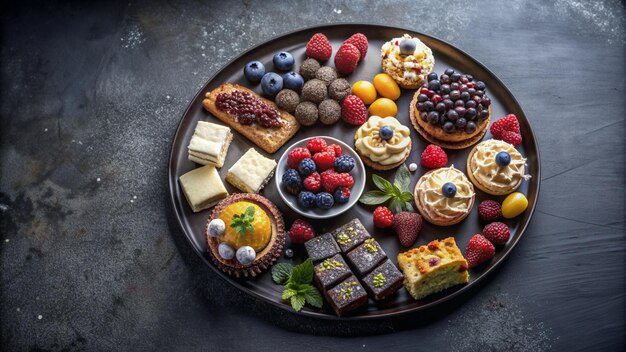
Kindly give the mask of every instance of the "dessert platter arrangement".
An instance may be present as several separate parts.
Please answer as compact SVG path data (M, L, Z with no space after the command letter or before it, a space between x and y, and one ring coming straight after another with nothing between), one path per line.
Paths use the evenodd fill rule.
M539 189L539 156L532 130L521 108L503 84L483 66L456 47L428 36L399 28L368 25L336 25L303 30L271 40L241 55L216 74L192 101L177 130L171 150L169 180L176 215L190 243L207 264L239 289L280 307L310 316L347 319L381 317L418 310L444 301L468 289L499 264L519 240L531 218Z

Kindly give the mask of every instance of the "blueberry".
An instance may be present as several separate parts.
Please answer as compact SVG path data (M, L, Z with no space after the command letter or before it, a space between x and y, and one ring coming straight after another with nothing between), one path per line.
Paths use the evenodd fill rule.
M445 94L449 94L451 92L450 85L448 84L442 84L441 87L441 93L445 95Z
M454 72L455 73L450 74L450 78L452 82L458 82L461 77L462 76L458 73Z
M428 96L424 94L419 94L418 97L418 102L424 102L428 100Z
M261 87L264 93L269 96L273 96L277 94L283 87L283 80L281 76L273 72L267 72L261 80Z
M431 81L429 81L428 86L429 90L437 91L438 90L441 88L441 84L439 80L435 79ZM435 75L436 77L436 74Z
M302 76L298 73L292 71L287 73L283 76L283 85L285 89L290 89L299 92L302 88L304 84L304 80Z
M431 111L428 115L428 119L431 124L435 124L439 123L439 114L435 111Z
M465 132L469 134L470 134L476 131L476 127L477 128L475 123L471 121L469 121L466 126L465 128Z
M482 105L485 107L487 107L491 105L491 103L490 98L489 98L485 96L485 98L484 96L481 102L481 106Z
M476 93L476 89L474 88L468 88L467 91L470 95L470 96L474 96Z
M260 82L265 73L265 68L263 64L259 61L255 61L248 62L244 67L244 75L247 80L253 83L257 83Z
M229 260L233 259L235 255L235 252L233 248L229 245L224 242L221 242L218 246L218 252L220 256L224 259Z
M355 161L350 155L344 154L335 159L334 166L335 171L340 172L349 172L353 169L355 165Z
M334 200L333 196L329 193L325 192L321 192L317 194L316 200L316 204L318 208L323 209L330 209L334 204Z
M477 104L475 100L469 100L465 103L465 107L468 108L476 108Z
M443 102L447 110L452 109L454 106L454 102L450 99L444 99Z
M299 166L299 170L301 174L305 176L309 176L311 174L315 171L316 171L316 165L314 161L310 158L305 158L300 161Z
M435 110L439 112L440 113L444 113L446 110L446 106L443 102L439 102L435 107Z
M441 74L440 80L442 84L450 84L451 81L449 75L443 74L442 76Z
M456 122L455 126L461 129L462 129L466 126L467 122L468 121L464 118L459 118Z
M285 258L289 259L293 257L294 255L294 251L291 249L286 249L284 255Z
M303 191L299 193L298 198L298 203L301 207L306 208L314 208L316 205L316 196L314 193L307 191Z
M495 160L498 165L502 167L504 167L510 164L511 160L510 154L507 152L503 151L501 152L500 152L496 155Z
M405 38L400 41L399 45L401 54L404 55L411 55L415 52L416 46L416 42L412 39L407 39Z
M393 131L391 128L391 127L384 125L386 126L382 126L379 131L380 138L384 140L388 140L392 138L393 136Z
M453 122L457 121L459 118L459 114L454 110L449 110L447 114L448 119Z
M434 103L431 101L426 101L424 104L424 110L426 111L430 111L434 110Z
M273 62L276 69L284 71L291 70L289 69L293 68L295 62L294 58L292 54L288 52L280 52L276 54L275 54L273 58Z
M465 75L468 80L469 81L473 81L473 79L474 79L472 75L466 74L468 75Z
M424 109L424 103L420 102L418 102L417 104L416 102L416 107L418 111L423 111Z
M451 84L450 82L450 89L453 90L459 90L460 85L456 82L452 82Z
M462 94L458 91L460 90L451 90L450 94L450 99L452 99L454 101L459 100L461 95Z
M470 120L475 118L477 116L477 112L475 108L469 108L465 110L467 111L466 112L465 117Z
M454 102L454 107L465 107L465 103L461 100L460 99Z
M340 187L335 190L334 194L334 198L335 202L340 204L347 203L349 200L350 196L350 192L349 188L345 187Z
M483 109L480 114L481 119L487 119L489 116L489 111L487 109Z
M470 95L467 91L463 91L465 92L462 92L460 96L463 101L468 101L470 99Z
M427 78L428 82L430 82L438 79L438 77L436 73L432 72L433 73L428 74Z
M456 112L459 116L460 117L464 117L464 116L466 113L466 109L463 107L455 107L454 111L456 111Z
M302 188L302 180L298 172L294 169L289 169L283 174L282 181L286 188L288 192L294 194L298 194Z
M454 133L455 131L455 124L449 121L443 125L443 130L447 133Z
M455 185L449 181L442 186L442 194L446 197L451 198L455 195L457 190Z
M475 85L475 88L480 91L484 91L486 88L486 86L484 82L482 81L477 81Z

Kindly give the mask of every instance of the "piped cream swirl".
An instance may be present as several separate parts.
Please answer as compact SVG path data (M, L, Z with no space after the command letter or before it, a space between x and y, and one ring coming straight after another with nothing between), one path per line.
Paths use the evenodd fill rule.
M358 129L355 135L355 147L361 155L370 159L374 162L384 165L389 165L397 163L403 160L410 151L410 132L409 128L403 125L395 117L387 117L383 118L375 115L369 118L367 122ZM393 135L391 139L385 140L380 138L379 131L383 126L387 126L392 129Z
M472 209L475 194L473 186L464 173L452 166L437 169L427 173L420 178L415 188L415 193L416 201L421 205L420 210L424 212L426 216L440 223L448 223L466 215ZM456 194L452 197L447 197L443 195L442 188L444 184L450 182L456 186Z
M471 172L474 180L482 186L499 194L505 194L514 191L519 185L522 179L527 179L531 177L525 174L526 159L510 144L500 140L492 139L481 142L475 147L475 151L469 161L469 168L468 172ZM509 153L511 160L508 166L501 167L496 162L496 155L503 151Z

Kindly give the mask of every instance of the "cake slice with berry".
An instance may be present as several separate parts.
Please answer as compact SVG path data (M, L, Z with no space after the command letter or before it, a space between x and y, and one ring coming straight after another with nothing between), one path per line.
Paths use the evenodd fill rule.
M216 117L237 131L264 150L270 154L275 152L299 131L300 125L294 116L285 111L278 109L275 103L258 95L253 91L241 86L226 83L206 94L203 103L204 108Z
M403 253L398 254L398 265L405 277L404 282L404 286L414 299L418 300L435 293L454 286L468 283L469 275L467 270L468 264L457 246L453 237L449 237L441 240L436 240L432 241L426 245L415 248Z

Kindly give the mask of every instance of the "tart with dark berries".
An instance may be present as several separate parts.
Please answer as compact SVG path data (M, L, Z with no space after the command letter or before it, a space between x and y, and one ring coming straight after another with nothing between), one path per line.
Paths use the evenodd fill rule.
M216 266L226 273L236 277L254 277L270 267L280 256L285 242L285 232L284 221L280 212L273 203L263 196L256 194L243 193L229 196L217 204L207 222L206 229L208 252Z
M464 149L480 141L486 132L491 115L491 99L487 96L485 82L477 81L470 75L462 74L451 69L447 69L439 78L436 73L430 73L427 78L428 80L415 94L410 107L410 115L414 128L426 139L432 143L451 149Z
M264 150L269 153L274 153L299 131L300 125L294 116L285 111L278 108L275 103L258 95L251 90L241 86L226 83L206 94L203 103L204 108L216 117L237 131Z

